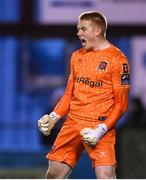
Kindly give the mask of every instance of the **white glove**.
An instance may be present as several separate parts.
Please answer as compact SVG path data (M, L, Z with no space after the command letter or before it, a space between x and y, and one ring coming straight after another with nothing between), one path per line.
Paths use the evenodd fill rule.
M49 115L47 114L42 117L42 118L38 120L38 127L41 132L46 136L48 136L51 132L51 131L54 126L58 121L60 119L60 115L56 114L55 112L51 112Z
M101 137L108 131L107 126L103 123L99 124L95 129L91 128L85 128L81 130L80 134L85 142L86 143L91 146L95 146L98 142Z

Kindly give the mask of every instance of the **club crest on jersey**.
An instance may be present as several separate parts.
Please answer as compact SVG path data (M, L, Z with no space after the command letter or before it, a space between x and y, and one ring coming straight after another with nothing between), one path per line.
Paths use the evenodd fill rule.
M98 70L101 71L105 71L107 66L107 62L103 61L101 61L98 67Z

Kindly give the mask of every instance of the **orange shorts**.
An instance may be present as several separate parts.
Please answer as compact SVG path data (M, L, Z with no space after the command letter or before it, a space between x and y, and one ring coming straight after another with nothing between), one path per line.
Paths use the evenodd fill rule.
M115 129L112 129L101 138L95 147L91 147L84 143L84 142L81 138L80 133L81 129L85 127L78 124L74 121L69 118L67 118L60 132L57 137L51 150L47 155L47 159L66 163L72 167L74 167L78 161L84 149L85 149L90 158L92 162L93 167L100 165L114 165L116 164L115 151Z

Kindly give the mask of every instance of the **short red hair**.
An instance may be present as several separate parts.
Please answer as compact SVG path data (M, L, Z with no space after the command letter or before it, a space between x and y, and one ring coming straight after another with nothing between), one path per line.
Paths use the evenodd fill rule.
M89 12L85 12L80 15L78 19L81 20L90 20L96 24L101 28L101 32L103 35L106 34L107 26L107 22L106 17L102 14L96 11L87 11Z

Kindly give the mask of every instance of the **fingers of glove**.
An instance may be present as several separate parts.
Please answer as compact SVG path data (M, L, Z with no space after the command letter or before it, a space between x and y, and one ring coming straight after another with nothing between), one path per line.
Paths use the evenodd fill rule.
M97 145L96 144L95 142L91 142L89 143L88 144L88 145L93 147Z
M48 128L50 132L51 130L54 126L55 125L55 121L52 120L48 122L49 123L43 124L41 123L39 127L40 130L44 131L48 131Z
M47 136L51 134L50 133L49 131L43 132L45 131L41 131L43 135Z
M96 144L96 142L87 140L84 140L84 142L90 146L95 146Z
M50 116L46 114L46 115L43 116L38 122L38 127L40 124L44 124L48 123L49 119L50 121Z
M38 126L39 128L43 127L47 127L45 126L50 127L52 128L54 126L55 122L52 118L51 119L49 115L46 115L42 117L38 122Z
M48 127L48 123L45 123L38 121L38 126L39 128L44 127Z
M48 123L48 126L52 129L54 126L55 125L55 121L54 120L50 120Z
M88 134L90 130L90 128L85 128L80 131L80 135L83 136L84 134Z
M95 136L92 136L91 134L87 134L82 137L82 138L86 144L87 144L91 146L95 146L98 140L97 140Z
M47 123L48 124L44 124L40 123L38 127L40 128L38 129L44 129L44 130L49 128L49 124Z
M84 140L84 142L90 146L95 146L96 143L94 141Z
M52 131L46 131L41 133L44 133L42 134L46 136L50 135L50 132Z
M90 142L94 140L96 138L90 135L91 134L86 134L82 137L84 141L86 141Z
M42 127L41 129L40 127L40 131L46 136L47 136L51 133L51 129L47 127L46 128Z

